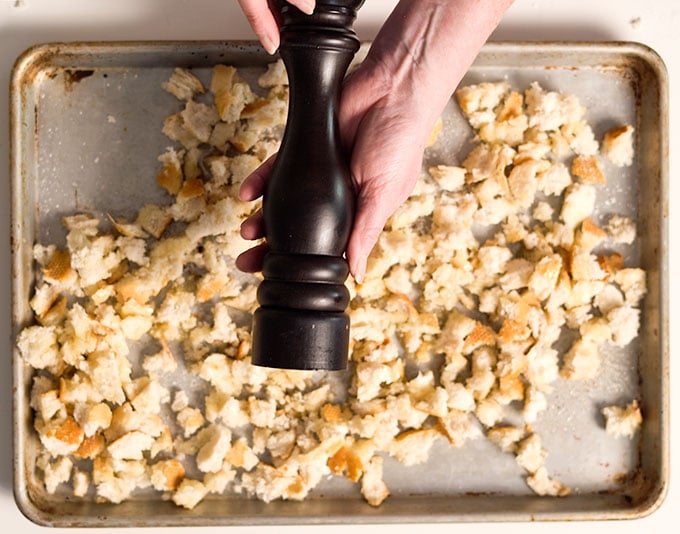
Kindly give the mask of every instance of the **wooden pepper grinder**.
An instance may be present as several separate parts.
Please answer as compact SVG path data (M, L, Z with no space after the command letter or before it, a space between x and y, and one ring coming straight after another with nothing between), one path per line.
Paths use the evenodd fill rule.
M282 19L280 54L287 68L290 90L289 112L282 143L263 196L263 210L268 251L263 262L263 281L259 286L257 296L260 307L255 312L253 321L252 364L278 368L340 370L347 366L349 336L349 318L345 310L349 302L349 293L344 283L349 271L344 255L353 222L355 204L347 158L340 141L337 114L342 80L360 43L351 27L363 0L317 0L314 15L306 15L285 1L277 0Z

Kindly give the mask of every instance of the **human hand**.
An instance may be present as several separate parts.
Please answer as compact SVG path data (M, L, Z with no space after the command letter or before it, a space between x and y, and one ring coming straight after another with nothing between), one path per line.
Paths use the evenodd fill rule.
M280 43L279 24L277 17L278 15L277 11L271 8L271 3L267 0L238 0L240 5L250 24L260 41L262 45L269 54L274 54L278 48ZM313 13L315 6L315 0L288 0L288 2L296 7L301 11L309 15Z
M420 172L425 143L437 118L488 36L512 0L489 0L479 3L475 0L448 1L444 0L422 0L416 3L402 0L383 27L363 64L345 80L339 110L339 123L342 140L351 153L350 168L357 196L355 220L346 251L351 273L360 283L365 273L367 259L387 220L412 191ZM242 183L240 199L249 202L261 196L274 161L274 155ZM261 244L243 253L237 260L237 268L249 272L260 270L267 244ZM246 239L260 239L265 233L262 211L258 212L242 224L241 235Z
M353 227L346 251L351 272L359 282L363 278L367 258L387 220L411 192L419 176L425 143L438 113L415 101L413 91L397 91L392 75L370 57L347 78L344 84L339 111L340 132L344 145L351 149L350 169L356 191L356 211ZM240 200L249 201L254 200L262 195L275 159L274 155L243 182L240 191ZM237 260L237 265L242 271L259 271L267 245L262 244L242 254ZM260 210L241 226L241 235L246 239L258 239L264 236L265 230L262 211Z

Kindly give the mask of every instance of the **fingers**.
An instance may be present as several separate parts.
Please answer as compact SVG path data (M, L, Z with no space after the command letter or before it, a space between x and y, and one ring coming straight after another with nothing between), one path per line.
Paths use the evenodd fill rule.
M235 263L237 268L243 272L250 273L261 271L264 257L268 248L264 242L244 252L238 256Z
M240 254L235 262L238 269L244 272L256 272L262 270L262 263L266 250L266 244L262 243ZM265 231L263 212L261 208L242 223L240 230L241 237L248 240L255 240L264 237Z
M269 158L257 169L242 182L239 192L239 198L243 201L252 201L262 196L267 181L274 163L276 154ZM266 244L262 243L242 253L236 260L236 267L243 272L259 272L262 268L262 262L267 249ZM263 211L259 209L241 224L240 236L248 240L255 240L264 237L265 229Z
M357 201L357 209L352 230L347 248L347 256L350 270L355 279L360 284L363 280L365 275L367 259L379 236L387 220L393 212L393 208L380 200L373 191L363 188L359 194Z
M251 216L243 222L240 228L240 234L243 239L250 240L255 240L264 237L265 233L265 229L263 213L262 209L259 209Z
M396 110L395 106L388 106L384 110L377 106L364 116L356 136L350 167L353 178L358 188L355 219L347 249L347 257L352 274L359 283L363 280L366 269L366 261L387 220L411 193L421 171L425 134L414 126L415 120L406 110ZM374 132L381 132L378 137Z
M269 54L274 54L280 45L280 35L278 26L276 16L272 11L267 0L238 0L240 5L250 24L260 41L262 45ZM287 0L305 14L309 15L313 14L315 7L315 0Z
M266 51L270 54L274 54L278 48L280 43L280 38L278 26L275 18L266 0L238 0L240 5L250 24Z
M244 180L241 185L239 191L239 199L243 201L252 201L262 196L267 181L271 172L271 170L275 161L276 155L272 155L259 167Z
M288 2L296 7L305 14L309 15L313 14L315 7L315 0L288 0Z

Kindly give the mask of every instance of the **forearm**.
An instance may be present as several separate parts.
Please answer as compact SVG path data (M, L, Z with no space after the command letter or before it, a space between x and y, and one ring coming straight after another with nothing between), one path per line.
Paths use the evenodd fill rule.
M434 121L441 111L490 34L497 26L512 0L401 0L392 13L375 39L370 55L370 61L388 77L389 90L401 100L412 100L409 104L419 115Z

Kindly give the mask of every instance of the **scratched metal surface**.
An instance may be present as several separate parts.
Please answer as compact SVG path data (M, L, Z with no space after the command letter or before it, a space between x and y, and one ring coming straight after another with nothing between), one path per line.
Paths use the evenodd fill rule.
M636 164L622 170L604 164L609 183L598 194L596 220L617 212L637 219L639 238L632 246L618 247L628 265L645 267L649 274L649 293L643 304L641 336L625 350L606 350L599 378L588 382L558 381L547 408L535 425L548 452L547 464L550 474L572 488L572 496L561 499L535 497L525 485L523 471L512 458L483 438L456 449L439 439L427 464L407 468L387 457L385 479L393 495L378 510L365 505L356 486L338 477L323 483L305 503L275 502L268 505L236 495L209 499L189 513L144 492L133 501L114 506L46 495L35 475L36 442L28 400L29 373L15 353L15 492L19 506L33 521L56 526L92 526L105 516L108 526L253 524L628 518L646 514L658 505L668 481L668 388L666 232L667 143L666 74L656 54L634 44L495 43L486 46L462 83L505 80L520 91L536 80L544 87L578 95L598 138L612 125L629 123L637 127ZM129 218L145 203L164 200L153 178L157 169L156 157L171 142L161 134L162 119L177 108L177 100L159 88L175 66L190 66L205 81L213 64L222 62L242 67L247 76L256 76L270 59L252 43L119 43L79 45L50 45L28 52L16 66L12 89L12 137L14 333L30 321L31 247L34 242L63 243L60 217L78 210ZM445 111L443 133L426 155L425 165L460 163L472 138L469 128L452 102ZM640 398L645 418L640 434L633 440L611 438L604 431L600 407L633 399ZM200 388L200 380L177 377L188 388Z

